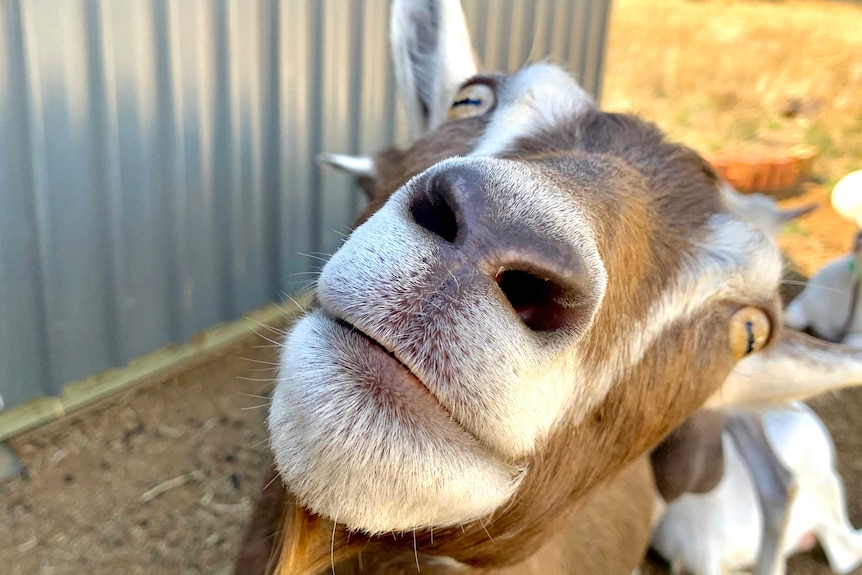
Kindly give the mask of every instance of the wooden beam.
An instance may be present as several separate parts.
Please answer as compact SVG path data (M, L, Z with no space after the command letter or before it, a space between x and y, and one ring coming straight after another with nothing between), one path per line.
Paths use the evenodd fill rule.
M170 345L133 360L125 367L106 370L85 379L66 385L60 396L38 397L6 411L0 413L0 442L19 434L55 421L112 396L120 390L128 390L144 383L160 380L171 374L181 372L212 359L232 347L243 344L260 337L257 332L264 327L280 327L299 316L310 303L312 295L307 293L288 304L281 305L271 304L249 313L241 320L217 325L193 336L187 343Z

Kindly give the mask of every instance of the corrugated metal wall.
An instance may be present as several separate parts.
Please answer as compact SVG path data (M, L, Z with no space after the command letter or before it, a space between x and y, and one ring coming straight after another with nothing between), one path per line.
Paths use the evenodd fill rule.
M405 141L406 123L395 96L388 46L388 0L0 0L0 393L5 409L39 395L59 393L63 385L171 343L184 341L198 331L301 289L323 257L338 246L361 202L345 175L319 169L312 160L318 151L362 152ZM476 47L488 68L511 70L546 56L568 65L594 94L600 83L610 0L464 0Z

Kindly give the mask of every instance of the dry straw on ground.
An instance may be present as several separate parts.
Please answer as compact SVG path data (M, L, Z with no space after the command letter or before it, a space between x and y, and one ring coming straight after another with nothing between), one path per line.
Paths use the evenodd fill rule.
M820 151L815 170L830 186L849 170L862 169L862 3L792 0L780 2L716 0L614 0L602 104L608 109L636 112L656 122L675 138L706 152L730 148L788 148L800 144L814 144Z

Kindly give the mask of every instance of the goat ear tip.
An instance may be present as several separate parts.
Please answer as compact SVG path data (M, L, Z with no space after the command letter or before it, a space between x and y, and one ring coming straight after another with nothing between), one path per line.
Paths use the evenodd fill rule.
M318 165L322 167L333 168L357 177L366 176L373 176L375 173L375 161L373 157L366 155L354 155L324 152L319 152L315 158Z
M349 161L345 161L353 158L341 154L326 152L319 152L315 157L315 161L320 167L333 168L341 170L345 170Z
M315 160L319 165L328 166L332 165L334 160L334 154L327 152L320 152L315 156Z
M795 208L784 210L779 217L785 221L790 221L805 215L809 214L819 208L819 202L813 202L813 203Z

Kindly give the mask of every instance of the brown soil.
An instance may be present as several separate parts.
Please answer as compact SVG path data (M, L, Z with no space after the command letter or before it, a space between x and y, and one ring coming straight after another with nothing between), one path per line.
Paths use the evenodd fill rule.
M818 149L816 173L831 185L848 172L862 168L862 62L858 56L862 47L862 7L861 3L810 0L752 1L746 0L613 0L602 100L605 109L636 113L658 124L674 138L705 153L758 151L785 155L797 146L814 146Z
M0 571L8 575L169 573L174 574L229 573L238 538L261 477L267 449L263 420L266 400L256 397L268 393L274 349L256 341L253 347L236 350L212 362L165 381L156 382L140 390L123 394L88 412L18 438L10 442L26 468L25 476L0 485ZM159 485L170 488L152 498L146 493Z
M262 338L249 347L237 349L185 373L115 397L88 412L14 439L11 443L26 467L26 476L0 485L0 571L9 575L56 574L229 573L241 529L259 484L267 447L263 424L265 396L270 387L275 350ZM803 272L810 274L826 261L845 251L855 229L828 209L827 189L810 186L803 195L783 202L788 205L818 200L824 208L788 227L780 242ZM857 428L862 401L862 389L816 400L813 404L832 432L837 447L839 469L845 479L851 520L862 526L862 435ZM788 574L829 574L822 552L817 550L790 560ZM145 494L159 485L170 488L144 502ZM645 575L665 572L654 561L644 569Z

